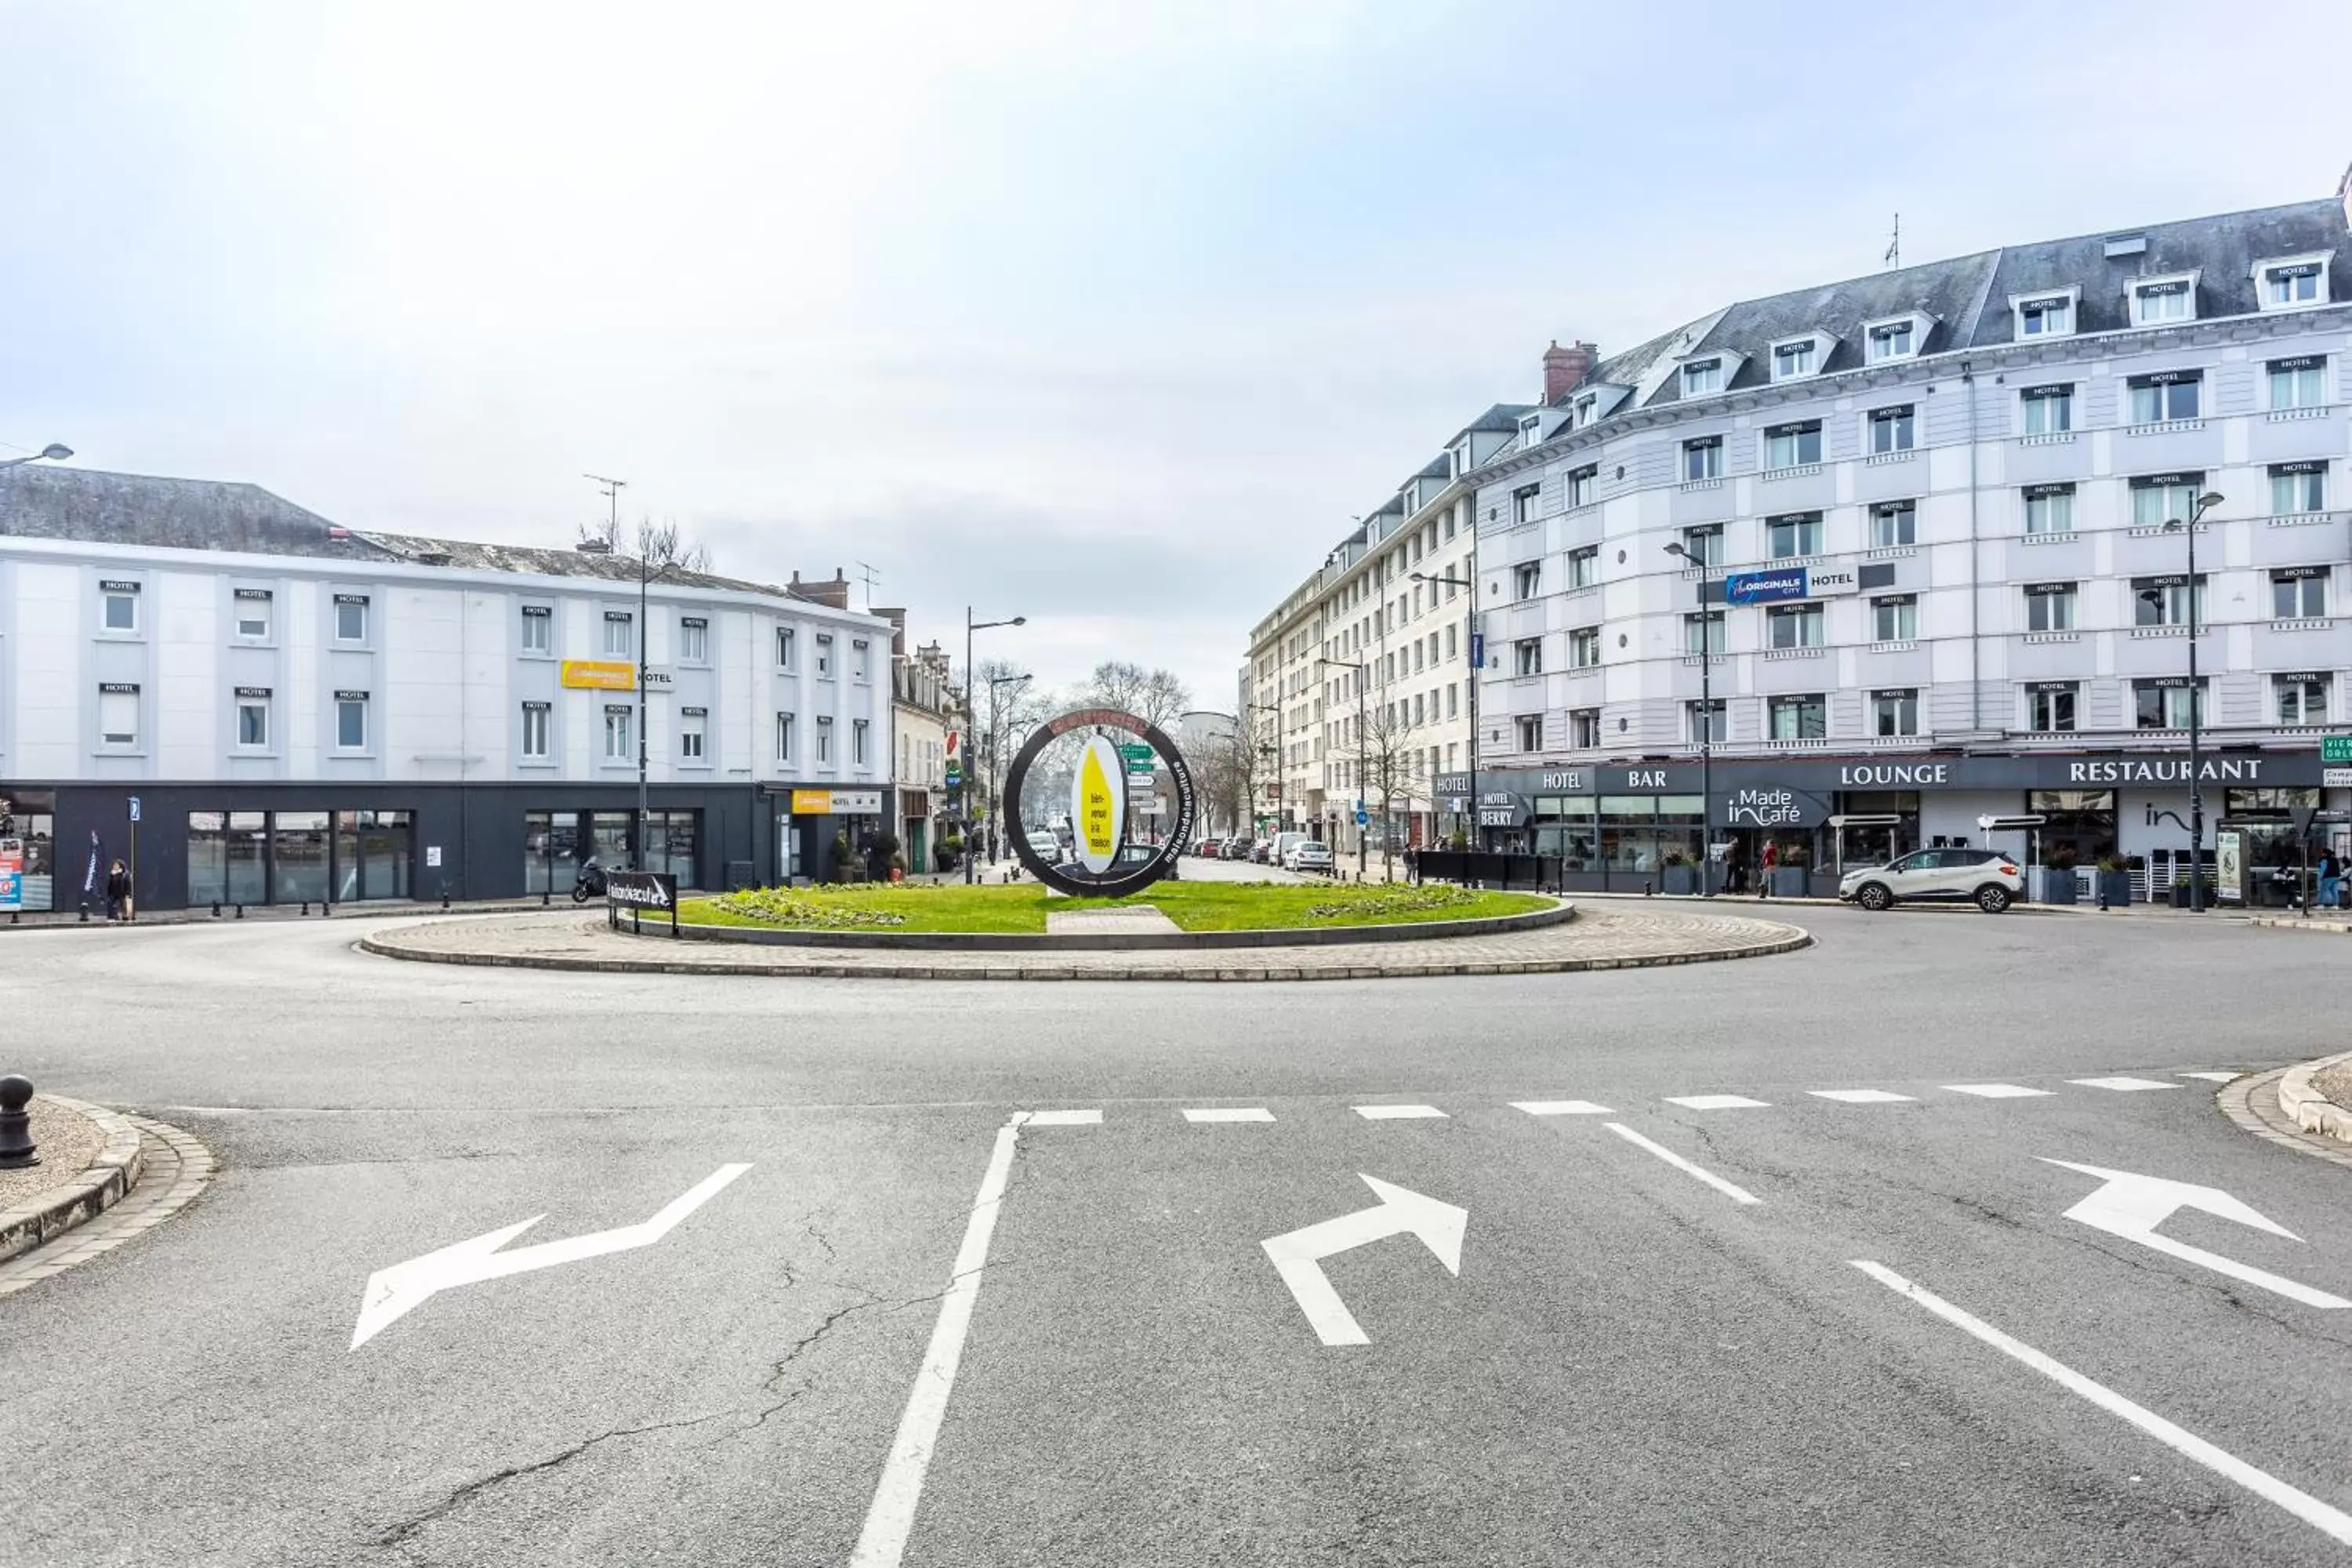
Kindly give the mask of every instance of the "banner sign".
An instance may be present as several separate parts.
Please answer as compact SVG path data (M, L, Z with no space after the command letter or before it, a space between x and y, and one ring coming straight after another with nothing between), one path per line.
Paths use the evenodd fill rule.
M615 871L606 873L606 897L609 924L616 927L619 914L625 910L631 914L634 925L637 917L646 911L668 914L674 937L677 932L676 877L666 873Z
M1734 605L1769 604L1855 594L1860 586L1856 573L1851 568L1802 566L1729 574L1724 580L1726 600Z

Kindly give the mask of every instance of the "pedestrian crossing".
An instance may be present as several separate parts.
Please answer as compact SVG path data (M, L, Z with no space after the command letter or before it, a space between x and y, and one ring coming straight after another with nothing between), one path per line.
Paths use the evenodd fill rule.
M1791 1091L1806 1098L1845 1106L1919 1105L1948 1094L1992 1100L2057 1098L2069 1089L2127 1094L2192 1087L2189 1080L2223 1084L2241 1075L2221 1070L2186 1070L2163 1078L2119 1075L2065 1079L2058 1089L2008 1082L1949 1083L1910 1093L1873 1087L1833 1087ZM1703 1114L1772 1109L1784 1103L1725 1091L1658 1096L1664 1104ZM1185 1123L1200 1125L1265 1124L1280 1120L1271 1108L1261 1105L1178 1107L1178 1114ZM1455 1111L1425 1102L1370 1102L1349 1107L1358 1119L1373 1122L1452 1120ZM1612 1105L1583 1099L1508 1100L1507 1107L1535 1118L1619 1115Z

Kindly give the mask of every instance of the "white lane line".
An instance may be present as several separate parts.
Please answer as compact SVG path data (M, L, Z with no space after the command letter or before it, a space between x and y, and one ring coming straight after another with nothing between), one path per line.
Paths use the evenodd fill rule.
M2003 1083L1985 1083L1981 1084L1953 1084L1941 1086L1947 1090L1988 1099L2001 1099L2052 1096L2054 1091Z
M2180 1087L2174 1083L2126 1076L2066 1080L2074 1085L2124 1092L2160 1089Z
M1261 1107L1235 1107L1230 1108L1185 1109L1181 1112L1186 1121L1195 1123L1274 1122L1276 1119L1271 1110Z
M1914 1102L1915 1097L1879 1089L1859 1089L1807 1091L1813 1097L1843 1103L1868 1104Z
M1713 1094L1666 1098L1666 1102L1696 1110L1708 1110L1751 1108L1768 1108L1769 1103L1733 1094Z
M1363 1119L1373 1121L1412 1119L1447 1119L1447 1113L1432 1106L1420 1104L1354 1106L1355 1112Z
M932 1458L976 1303L994 1226L1023 1126L1079 1125L1100 1121L1100 1110L1014 1113L998 1133L953 1266L952 1278L852 1557L851 1568L898 1568L915 1517L929 1464Z
M1532 1116L1582 1115L1607 1115L1615 1113L1609 1108L1589 1100L1562 1100L1511 1102L1512 1106Z
M2229 1083L2242 1075L2234 1072L2221 1071L2188 1071L2178 1076L2219 1083Z
M2025 1344L1876 1262L1855 1258L1852 1266L1979 1340L2059 1384L2063 1387L2160 1441L2176 1451L2273 1503L2343 1544L2352 1545L2352 1517L2203 1440L2109 1388Z
M1603 1124L1612 1131L1742 1205L1759 1205L1763 1201L1748 1191L1698 1166L1679 1154L1654 1142L1623 1123L1612 1121Z

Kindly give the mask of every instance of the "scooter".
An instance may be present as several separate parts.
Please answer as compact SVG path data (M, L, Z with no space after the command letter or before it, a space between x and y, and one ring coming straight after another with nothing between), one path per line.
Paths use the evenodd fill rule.
M583 903L592 898L602 898L607 890L605 871L594 858L591 857L579 867L572 895L575 903Z

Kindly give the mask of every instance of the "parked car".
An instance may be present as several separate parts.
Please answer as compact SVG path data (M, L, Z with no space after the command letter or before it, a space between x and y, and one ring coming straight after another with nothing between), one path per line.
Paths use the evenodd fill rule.
M1875 912L1905 900L1967 900L1988 913L2002 913L2024 890L2024 877L2014 858L1998 850L1969 847L1920 849L1883 865L1850 870L1841 879L1839 897Z
M1333 870L1334 863L1329 845L1308 838L1293 844L1285 856L1283 862L1285 868L1297 872L1315 871L1328 874Z
M1270 865L1286 866L1289 850L1297 844L1313 840L1310 834L1296 831L1287 831L1274 834L1267 860Z
M1259 837L1253 842L1247 858L1255 863L1267 864L1272 862L1273 840L1267 837Z
M1202 858L1213 858L1217 857L1220 847L1220 840L1213 837L1200 839L1196 843L1192 853Z
M1237 837L1225 842L1221 848L1221 858L1227 860L1246 860L1250 858L1254 841L1246 837Z
M1058 836L1049 828L1030 828L1025 831L1026 839L1033 851L1048 866L1060 866L1066 858L1064 847Z

